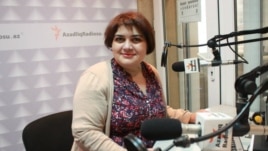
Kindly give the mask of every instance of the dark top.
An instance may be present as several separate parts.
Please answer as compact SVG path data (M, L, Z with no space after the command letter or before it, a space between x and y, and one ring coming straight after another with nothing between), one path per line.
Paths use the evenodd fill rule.
M141 124L145 119L160 118L166 116L166 109L165 103L163 99L163 93L160 86L159 82L157 80L156 76L150 66L144 62L141 63L142 69L143 74L146 80L146 95L142 92L138 86L132 79L130 75L120 66L116 62L113 58L112 61L112 65L114 80L114 97L112 107L111 126L111 130L110 137L117 143L123 147L123 139L127 134L131 133L138 137L144 143L147 148L153 147L154 142L141 137L140 130Z

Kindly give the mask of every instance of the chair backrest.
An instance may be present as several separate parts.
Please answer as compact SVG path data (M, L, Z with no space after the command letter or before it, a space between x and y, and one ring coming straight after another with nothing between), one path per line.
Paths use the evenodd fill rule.
M62 111L64 112L55 113L38 119L28 124L23 130L22 134L22 138L26 151L70 151L72 146L73 140L72 132L71 129L72 115L72 111Z

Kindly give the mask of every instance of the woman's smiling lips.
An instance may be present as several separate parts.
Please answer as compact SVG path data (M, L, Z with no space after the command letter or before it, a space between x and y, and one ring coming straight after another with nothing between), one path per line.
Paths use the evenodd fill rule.
M134 56L136 55L134 54L126 53L122 53L123 56L129 58L133 57Z

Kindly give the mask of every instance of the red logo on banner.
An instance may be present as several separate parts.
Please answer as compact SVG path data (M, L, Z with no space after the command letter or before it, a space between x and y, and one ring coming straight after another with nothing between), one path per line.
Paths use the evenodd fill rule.
M55 26L51 28L53 30L54 34L56 40L58 40L61 30L62 29L60 29L56 26Z

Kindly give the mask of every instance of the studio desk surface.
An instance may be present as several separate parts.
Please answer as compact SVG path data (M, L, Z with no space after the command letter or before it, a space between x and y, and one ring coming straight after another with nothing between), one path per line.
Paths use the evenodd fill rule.
M231 151L253 151L254 141L254 135L245 135L241 137L233 137L232 140ZM218 106L212 107L207 109L208 111L213 112L218 112L220 111L230 116L235 117L236 115L236 108L231 106L220 105ZM175 146L168 150L169 151L204 151L206 150L202 150L197 143L193 143L189 147L183 148L185 147L177 147ZM163 151L167 151L166 149L171 145L172 145L174 140L165 140L163 141L157 141L154 146L154 148L159 148ZM192 134L187 135L190 137L198 137L198 135ZM212 151L214 150L209 150Z

